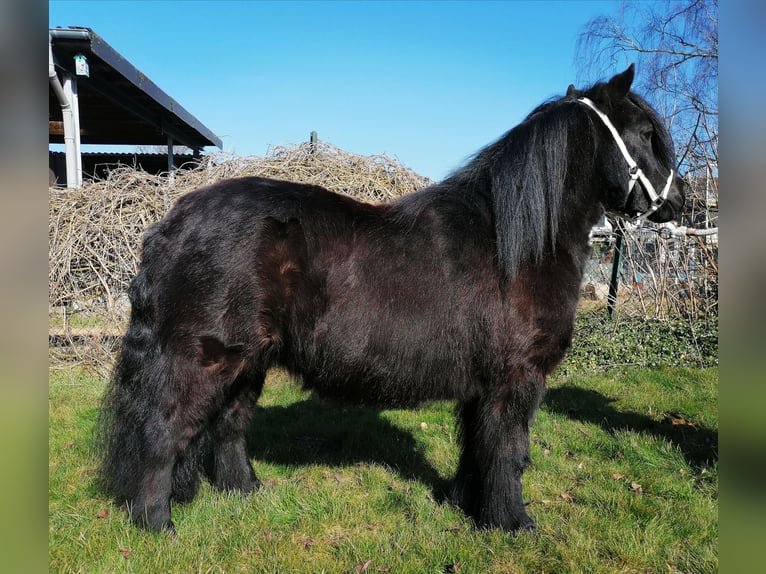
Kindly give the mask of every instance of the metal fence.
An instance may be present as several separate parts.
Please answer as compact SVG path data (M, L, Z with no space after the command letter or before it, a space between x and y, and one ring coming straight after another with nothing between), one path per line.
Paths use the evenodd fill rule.
M699 229L672 225L637 225L626 222L617 222L615 227L601 226L593 236L593 256L586 266L583 284L583 297L606 302L609 309L617 312L664 318L679 317L687 319L702 319L718 315L718 228Z

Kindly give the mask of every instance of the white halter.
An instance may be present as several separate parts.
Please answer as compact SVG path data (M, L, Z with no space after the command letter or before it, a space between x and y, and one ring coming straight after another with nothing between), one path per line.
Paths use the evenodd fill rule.
M609 119L607 115L600 111L591 99L583 97L578 100L588 106L599 116L611 133L618 147L629 166L629 171L630 179L628 189L629 194L635 185L636 181L640 179L643 186L650 199L651 204L648 210L638 215L636 220L642 220L647 218L658 209L664 203L667 198L673 178L674 172L675 171L671 170L665 185L661 193L657 194L653 186L646 176L633 159L616 129Z

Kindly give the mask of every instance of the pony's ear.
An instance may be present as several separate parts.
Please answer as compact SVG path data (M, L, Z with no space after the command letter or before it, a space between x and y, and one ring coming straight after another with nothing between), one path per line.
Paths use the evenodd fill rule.
M566 97L570 97L576 95L577 91L574 85L570 84L567 89L566 96Z
M611 99L614 102L623 100L629 92L634 79L635 67L632 62L627 69L623 72L614 76L608 83L608 92Z

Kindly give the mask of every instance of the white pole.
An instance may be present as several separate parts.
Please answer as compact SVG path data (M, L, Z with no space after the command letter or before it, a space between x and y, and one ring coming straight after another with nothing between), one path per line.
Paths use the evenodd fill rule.
M69 108L62 109L63 114L66 152L67 178L67 188L77 188L82 185L82 167L78 100L77 89L77 83L75 77L68 73L64 73L64 83L63 87L65 96L69 104Z

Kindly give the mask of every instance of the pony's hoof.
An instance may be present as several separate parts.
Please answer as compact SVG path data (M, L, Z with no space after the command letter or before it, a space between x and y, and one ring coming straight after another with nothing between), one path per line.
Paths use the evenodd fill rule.
M148 521L140 520L142 521L134 521L137 526L146 530L163 533L168 533L173 535L177 534L173 521L170 521L155 523Z
M526 533L530 533L536 531L537 527L535 521L530 520L522 524L513 532L517 534Z
M173 522L169 521L163 525L160 531L168 533L172 535L176 535L177 533Z
M251 493L261 489L263 487L263 483L256 477L253 477L252 480L247 481L243 486L243 487L239 489L243 495L247 495Z
M170 520L162 522L158 522L142 521L137 525L147 530L163 533L168 533L173 535L177 534L174 523Z
M174 525L170 517L169 513L160 513L152 514L147 512L142 514L136 515L131 511L130 515L133 522L141 528L157 532L168 532L174 534L176 533Z
M503 530L514 535L535 531L537 528L535 523L532 519L525 515L521 519L506 517L505 520L481 520L477 522L477 526L482 529L492 530L493 529Z
M257 478L252 478L252 479L227 482L220 481L215 484L215 488L223 492L236 493L246 496L247 495L262 488L264 484Z

